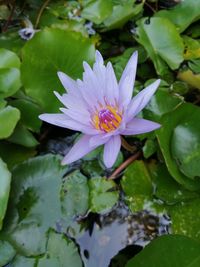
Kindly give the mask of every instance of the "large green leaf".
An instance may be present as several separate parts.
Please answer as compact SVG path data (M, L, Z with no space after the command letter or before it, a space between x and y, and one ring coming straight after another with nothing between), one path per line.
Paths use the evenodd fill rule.
M20 113L18 109L10 106L8 106L0 110L0 125L3 125L3 127L0 127L0 139L3 139L8 137L12 134L17 123L20 118Z
M137 35L138 33L137 41L144 46L153 62L155 67L158 74L163 75L165 72L166 66L165 61L172 70L179 68L180 64L184 59L183 54L184 47L183 42L175 27L168 19L156 17L152 17L147 23L147 19L143 19L138 22Z
M94 60L94 46L90 40L84 37L79 33L66 31L59 29L50 29L46 28L35 35L33 39L28 42L23 49L22 54L23 61L21 69L22 73L22 79L27 95L30 96L37 101L45 111L53 112L54 111L58 111L58 107L61 105L53 93L54 90L58 91L62 93L64 90L57 76L57 71L63 71L73 78L80 78L82 73L82 64L84 60L90 63Z
M87 1L87 2L82 11L81 14L82 17L87 19L97 24L101 23L112 13L112 9L113 5L111 1L99 0L90 0L92 1Z
M155 16L159 16L160 17L169 19L171 22L175 24L179 32L183 32L189 25L200 18L200 2L196 0L192 0L186 1L188 0L184 1L180 1L180 3L173 8L169 10L163 10L156 13Z
M192 239L183 236L173 235L165 236L160 237L153 241L137 255L126 264L125 267L148 267L173 267L196 267L200 266L200 257L199 253L200 249L200 243L195 241Z
M0 144L0 157L5 161L9 168L10 169L12 169L15 165L20 163L26 160L31 157L33 157L36 153L36 151L32 148L27 148L23 146L18 145L5 141L1 141Z
M56 224L61 218L60 191L62 181L62 177L66 169L66 168L61 167L59 158L52 155L47 155L32 159L17 166L13 171L13 175L11 195L10 199L8 212L5 220L6 222L3 231L4 236L9 239L10 242L18 252L20 252L27 256L34 255L38 255L45 252L46 241L47 239L46 233L50 227L52 228L56 228Z
M125 194L125 198L129 206L132 211L136 211L144 209L144 204L152 200L153 187L151 182L151 178L147 169L143 161L136 161L127 168L123 177L121 181L122 189L124 190Z
M113 7L112 14L104 21L105 29L106 30L110 30L120 28L122 28L126 22L132 18L136 17L143 9L143 0L141 4L136 4L135 2L137 1L133 0L128 0L126 1L121 1L115 5Z
M21 123L23 124L29 129L36 132L39 132L41 125L41 120L37 117L41 114L41 110L38 105L37 105L31 101L26 99L19 99L15 100L9 101L10 105L11 105L19 109L21 114Z
M200 178L196 177L192 180L181 172L184 168L188 168L187 161L188 159L195 169L190 169L190 175L196 173L198 166L198 161L195 160L198 159L198 149L194 148L199 145L193 140L190 139L191 135L197 136L195 138L199 136L198 127L199 124L197 119L200 113L199 107L193 105L188 103L183 104L173 111L163 116L161 121L162 127L157 131L157 135L161 150L163 154L169 172L176 181L184 186L190 190L200 190ZM185 126L183 125L186 123L185 127L187 128L187 142L190 142L195 151L184 149L189 144L181 142L182 140L176 138L182 138L180 132L176 132L177 127ZM192 121L196 121L196 125L188 124L188 121ZM184 155L180 155L180 151L184 150ZM177 148L178 142L181 147ZM172 145L177 147L172 149ZM173 143L177 140L177 144ZM179 163L179 157L181 158ZM182 164L186 163L186 166ZM175 137L173 135L176 133ZM195 154L192 153L195 152Z
M0 68L19 68L20 66L20 61L17 55L13 52L6 49L0 48L0 56L1 60L0 63Z
M170 206L168 208L168 212L171 218L172 222L172 232L176 234L180 234L188 236L199 241L200 241L200 230L199 232L200 226L200 219L199 221L200 215L200 197L197 198L190 201L188 201L177 203L176 205Z
M7 204L9 196L10 189L11 175L11 174L7 168L6 164L0 159L0 230L2 227L2 225L5 214L7 208Z
M0 97L3 98L10 96L17 92L21 85L20 77L20 73L19 69L15 68L0 68Z

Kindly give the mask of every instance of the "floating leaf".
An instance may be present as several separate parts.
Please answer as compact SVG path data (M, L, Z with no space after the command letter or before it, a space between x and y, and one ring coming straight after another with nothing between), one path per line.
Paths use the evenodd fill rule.
M152 17L148 23L145 18L138 22L137 35L138 35L137 40L139 43L143 45L154 64L157 71L157 73L161 75L165 73L166 66L165 61L172 70L177 69L180 65L180 63L184 60L183 56L183 52L184 48L183 42L175 27L168 19L156 17ZM160 33L164 33L161 39L160 37Z
M0 127L0 139L6 138L10 136L12 134L17 123L20 118L20 114L19 110L10 106L8 106L0 110L0 125L3 125L3 127Z
M2 225L4 217L6 212L9 195L10 190L11 174L7 168L6 164L0 159L0 230L2 227Z
M128 204L131 211L138 211L144 209L144 204L152 200L153 187L152 185L151 178L147 169L143 161L135 161L134 163L129 166L126 170L124 175L121 181L122 188L125 193L125 198Z
M90 206L90 210L93 212L104 212L111 208L117 202L118 198L118 192L111 190L115 187L115 183L113 181L104 179L104 178L99 177L97 178L92 178L89 182L90 194L89 198Z
M163 10L156 13L155 16L169 19L171 22L175 24L179 32L183 32L187 27L195 21L197 21L200 17L200 2L195 0L186 1L188 0L184 1L180 1L180 3L173 8L169 10Z
M12 260L16 253L16 252L12 246L6 241L1 241L0 239L0 266L3 266L7 264Z
M82 74L82 64L84 60L90 63L93 61L94 55L94 46L90 40L84 37L79 33L56 29L47 28L37 33L23 48L22 55L23 60L21 69L22 73L22 79L27 95L36 100L39 105L46 111L51 112L58 111L60 104L53 93L54 90L64 93L64 89L61 84L57 76L57 71L63 71L73 78L79 78Z
M200 259L199 255L200 247L200 243L195 241L192 239L183 236L173 235L159 237L154 240L137 255L126 264L125 267L153 267L157 266L168 267L174 266L172 267L198 267L200 264Z
M200 113L200 109L194 105L188 103L184 103L175 110L163 116L161 123L162 127L157 131L157 135L161 150L163 154L169 172L176 181L190 190L200 190L200 179L198 178L191 179L186 176L180 171L182 167L180 165L178 161L177 163L174 159L176 156L171 153L173 153L172 148L172 138L174 133L174 129L180 125L184 124L185 122L188 123L188 121L196 120ZM187 154L184 155L184 157L190 157L192 153L190 149ZM192 134L194 130L188 125L188 132ZM198 162L193 162L193 158L190 158L192 164L198 164ZM186 143L180 144L185 147ZM193 145L193 141L190 139L191 144ZM197 130L199 124L196 124ZM183 147L178 149L184 149ZM194 133L195 135L196 129ZM198 154L197 157L198 159Z
M89 188L88 190L87 178L77 170L73 172L66 176L63 184L61 194L62 204L62 208L64 213L67 217L71 217L71 218L77 215L83 215L87 212L88 208Z
M99 0L95 0L97 1L90 0L92 1L87 1L87 2L82 11L81 14L82 17L91 21L97 24L99 24L103 22L112 12L113 5L111 1Z

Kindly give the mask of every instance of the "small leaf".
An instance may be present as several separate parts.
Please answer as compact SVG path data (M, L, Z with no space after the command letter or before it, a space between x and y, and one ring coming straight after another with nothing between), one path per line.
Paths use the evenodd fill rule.
M100 213L108 211L109 209L113 207L113 205L117 202L118 198L118 192L114 191L109 191L115 187L115 183L114 182L110 180L106 180L105 178L99 177L97 178L92 178L89 182L90 194L89 198L90 204L90 211Z
M19 110L10 106L8 106L0 110L0 125L3 125L3 127L0 127L0 139L6 138L10 136L12 134L17 123L20 118L20 114Z
M1 241L0 239L0 266L3 266L7 264L12 260L16 253L16 252L12 246L6 241Z

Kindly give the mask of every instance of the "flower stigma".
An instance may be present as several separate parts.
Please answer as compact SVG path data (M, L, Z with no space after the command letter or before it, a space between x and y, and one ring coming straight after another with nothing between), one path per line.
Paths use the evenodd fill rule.
M92 119L94 127L97 129L107 133L113 131L118 128L121 122L122 118L122 114L115 108L109 105L106 106L98 111L98 109Z

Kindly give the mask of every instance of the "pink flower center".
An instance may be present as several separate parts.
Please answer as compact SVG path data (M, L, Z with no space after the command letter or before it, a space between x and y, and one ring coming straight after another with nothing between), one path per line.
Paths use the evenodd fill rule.
M109 105L107 105L107 106L99 111L96 112L92 120L94 125L96 129L106 132L109 132L114 130L118 128L121 122L122 118L121 113L115 108Z

